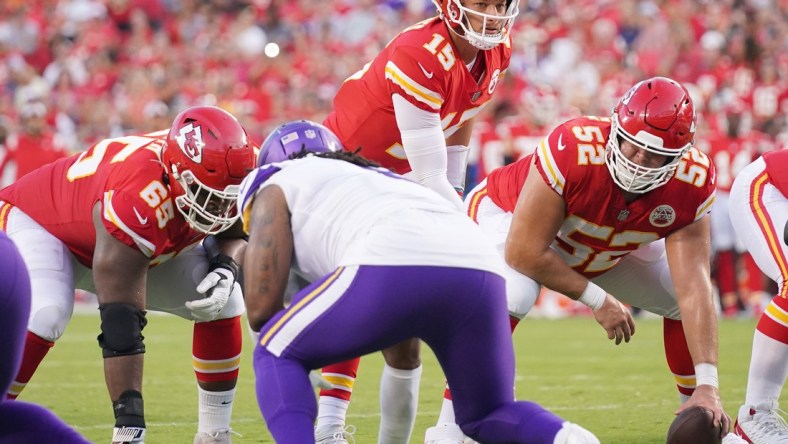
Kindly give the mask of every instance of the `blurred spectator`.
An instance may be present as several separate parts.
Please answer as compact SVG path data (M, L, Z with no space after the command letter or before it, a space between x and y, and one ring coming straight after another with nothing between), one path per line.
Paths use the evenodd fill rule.
M64 157L68 154L63 145L59 141L57 136L52 132L46 119L47 115L46 106L41 102L32 102L22 106L20 110L20 128L18 133L8 137L5 156L0 162L0 177L9 177L13 181L43 165ZM3 187L9 183L2 183Z
M8 149L6 144L9 134L10 120L4 116L0 116L0 163L8 156ZM0 189L6 184L13 182L15 178L15 171L7 171L3 169L0 169Z
M72 150L91 145L100 137L165 128L160 124L188 105L217 104L236 114L256 143L282 122L300 118L323 121L342 82L375 56L399 31L400 23L413 23L436 13L430 0L7 0L0 2L0 116L10 144L30 122L21 116L26 103L46 105L46 136ZM478 147L475 179L481 180L491 165L500 165L534 149L546 129L578 115L607 115L616 99L638 80L651 75L665 75L681 81L691 93L699 112L698 143L728 144L719 138L732 103L740 104L745 120L738 137L755 145L756 154L788 146L788 3L784 0L530 0L521 2L510 67L498 86L501 91L479 117L495 115L494 122L480 127L474 137ZM7 182L17 166L0 143L0 157ZM726 173L732 180L734 168Z
M304 117L322 121L340 84L373 57L397 33L400 23L415 21L436 13L431 0L15 0L0 3L0 108L14 122L20 106L32 100L44 102L54 118L55 130L70 147L89 146L99 134L121 135L143 128L147 104L164 103L170 114L193 104L213 103L237 113L255 140L283 121ZM606 114L627 86L648 75L661 74L682 80L711 119L733 100L742 100L752 117L752 130L765 134L770 145L782 148L788 141L788 8L784 0L615 0L521 1L511 65L501 84L515 108L506 120L521 121L538 140L539 127L552 127L561 120L580 115Z

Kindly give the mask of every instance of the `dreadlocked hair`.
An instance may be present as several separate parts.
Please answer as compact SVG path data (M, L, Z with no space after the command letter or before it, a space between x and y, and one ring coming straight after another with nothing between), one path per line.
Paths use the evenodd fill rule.
M364 157L359 153L361 149L360 147L351 152L342 150L325 152L315 152L309 151L304 147L302 147L301 151L293 154L288 158L293 159L303 158L311 155L317 157L332 159L336 159L346 161L355 165L365 167L382 167L379 163Z

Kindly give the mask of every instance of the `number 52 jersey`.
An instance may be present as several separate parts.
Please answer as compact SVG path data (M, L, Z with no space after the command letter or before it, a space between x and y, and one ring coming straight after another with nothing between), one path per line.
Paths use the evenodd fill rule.
M693 147L683 156L673 177L664 185L641 195L631 202L626 201L622 190L613 182L605 161L605 147L610 134L611 126L610 119L583 117L570 120L554 129L540 144L534 153L512 164L493 171L487 178L487 194L497 207L512 213L530 167L534 163L544 182L565 201L565 218L552 246L573 269L587 277L594 277L612 268L620 258L646 244L662 238L700 219L710 212L715 196L715 169L708 157ZM473 201L469 211L473 218Z
M150 259L153 266L202 240L204 235L193 230L175 208L164 166L160 161L161 150L165 143L167 130L142 136L129 136L102 140L85 152L48 164L32 172L0 191L0 200L17 207L65 244L83 265L91 268L95 245L96 233L92 220L92 212L95 204L100 202L103 225L110 234L129 246L139 250ZM0 210L0 222L4 213Z

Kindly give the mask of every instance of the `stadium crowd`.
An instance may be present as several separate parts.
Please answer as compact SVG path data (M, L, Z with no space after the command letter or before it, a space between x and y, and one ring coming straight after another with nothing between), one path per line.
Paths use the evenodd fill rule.
M207 104L220 106L238 116L258 144L280 122L303 117L322 122L342 81L377 54L403 25L435 14L431 0L7 0L0 5L0 184L6 185L41 162L85 149L103 137L167 128L175 114L189 105ZM736 171L764 152L788 146L788 0L532 0L520 2L521 13L515 24L512 61L498 93L475 130L467 190L479 182L487 173L532 151L547 130L559 122L581 115L607 115L618 97L640 78L666 75L688 86L700 114L697 144L714 159L718 173L718 189L727 193ZM763 292L764 279L754 266L746 267L754 277L743 280L746 292Z

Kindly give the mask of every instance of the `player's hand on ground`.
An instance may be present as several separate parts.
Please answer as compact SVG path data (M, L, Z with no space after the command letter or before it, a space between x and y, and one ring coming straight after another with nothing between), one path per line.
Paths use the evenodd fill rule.
M210 321L216 319L220 311L226 304L232 291L235 280L233 273L227 269L219 267L209 272L201 282L197 286L196 291L206 296L205 298L192 301L187 301L185 305L191 312L195 319L203 321Z
M721 426L721 437L727 435L730 429L731 420L723 408L718 388L711 385L701 385L696 387L691 398L678 408L675 413L677 415L686 409L695 406L700 406L712 412L714 417L714 427Z
M629 342L631 337L635 332L635 323L630 311L626 306L609 294L607 294L604 302L601 308L593 313L596 320L605 330L611 340L615 339L615 344L619 345L622 341Z

